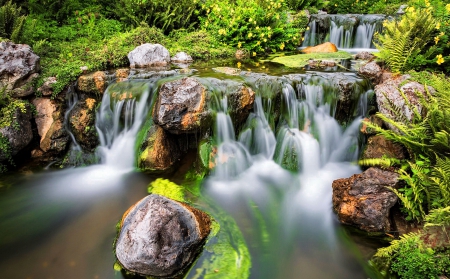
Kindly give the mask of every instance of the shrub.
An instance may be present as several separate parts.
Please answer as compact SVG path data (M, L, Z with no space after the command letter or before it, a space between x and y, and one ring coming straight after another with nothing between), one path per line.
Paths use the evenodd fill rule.
M294 50L300 43L300 33L305 29L302 27L295 26L295 22L289 18L284 1L275 1L263 0L259 1L253 0L238 0L234 1L224 0L218 1L206 0L202 6L206 14L201 20L202 27L207 30L222 42L236 48L242 48L251 52L254 57L258 53L269 51L275 52L279 50Z
M10 1L1 7L0 8L0 36L11 40L15 42L19 43L22 35L24 23L25 23L26 17L25 15L22 15L22 9L10 0Z
M437 49L436 46L431 45L433 39L433 35L437 33L436 27L438 22L433 18L430 9L422 10L417 10L410 6L400 21L385 21L383 24L384 28L382 34L375 34L375 44L379 52L374 54L385 62L393 72L397 73L417 68L422 65L421 60L427 59L434 55Z

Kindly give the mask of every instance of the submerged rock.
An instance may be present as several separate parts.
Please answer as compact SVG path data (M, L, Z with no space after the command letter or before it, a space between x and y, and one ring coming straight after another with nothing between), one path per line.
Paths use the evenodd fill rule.
M306 48L302 50L302 52L307 54L314 53L327 53L338 52L337 46L332 43L328 42L312 47L306 47Z
M151 44L147 43L137 47L128 54L128 58L130 62L130 67L134 68L135 67L162 66L167 66L170 62L170 55L168 50L163 46L159 44Z
M183 271L193 261L211 230L211 220L207 214L184 203L175 201L159 195L152 194L146 197L130 208L124 215L122 219L120 234L117 241L115 250L117 258L122 266L126 269L144 276L172 277Z
M33 82L37 79L39 75L38 73L40 69L40 57L35 54L28 45L22 44L15 44L11 42L0 42L0 89L5 88L9 91L12 97L15 98L25 97L33 94L34 90Z
M396 195L386 187L391 187L396 188L399 183L399 177L398 173L371 167L361 174L354 175L349 178L340 179L333 181L333 208L337 215L340 222L347 225L351 225L368 232L386 232L391 230L391 225L389 219L390 210L396 203L398 199Z

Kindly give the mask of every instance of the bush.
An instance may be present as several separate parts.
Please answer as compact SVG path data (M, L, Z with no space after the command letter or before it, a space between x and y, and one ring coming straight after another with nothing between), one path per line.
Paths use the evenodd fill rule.
M233 47L247 49L254 56L258 53L269 51L275 52L279 50L294 50L300 43L300 33L305 30L304 27L295 26L295 22L289 18L284 1L275 2L267 0L262 1L248 0L240 0L232 1L224 0L218 1L206 0L202 7L206 14L201 20L202 27L208 31L220 41Z
M22 15L22 9L15 4L12 4L11 0L4 5L0 7L0 36L11 40L17 43L19 43L22 36L23 28L26 19L26 15Z
M382 34L375 34L375 44L379 52L374 54L384 61L394 73L398 73L413 69L423 65L423 61L436 54L437 46L432 45L434 35L437 33L437 21L434 19L430 9L422 10L417 10L412 7L407 8L405 15L398 21L386 21L382 24L384 28Z

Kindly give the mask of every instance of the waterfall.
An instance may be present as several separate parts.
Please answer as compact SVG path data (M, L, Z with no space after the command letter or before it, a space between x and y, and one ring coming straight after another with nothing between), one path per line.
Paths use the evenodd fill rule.
M331 211L331 184L333 180L360 172L358 166L351 164L358 158L358 140L360 120L366 110L357 108L355 112L356 116L344 130L334 118L334 109L338 98L330 88L330 76L323 76L312 74L304 74L297 85L286 82L280 82L283 102L282 111L277 127L270 126L267 117L271 106L264 107L261 89L252 84L257 95L254 104L255 108L240 132L237 141L232 120L225 110L218 112L216 118L216 140L219 145L216 160L217 164L214 173L206 182L206 192L235 217L239 225L244 229L252 254L252 262L256 267L252 269L251 278L298 278L298 265L308 270L304 278L355 278L354 274L343 268L351 256L339 243L333 215ZM367 93L370 89L360 93L359 104L367 101ZM284 259L282 263L273 261L269 254L279 256ZM319 266L321 261L327 263L311 271L309 265ZM234 160L241 160L241 164L237 164ZM260 236L263 229L265 237ZM303 262L294 262L299 259Z
M313 46L327 42L331 42L341 49L374 49L373 38L376 31L381 32L382 26L382 21L386 19L386 16L382 15L312 15L307 31L305 33L302 47Z

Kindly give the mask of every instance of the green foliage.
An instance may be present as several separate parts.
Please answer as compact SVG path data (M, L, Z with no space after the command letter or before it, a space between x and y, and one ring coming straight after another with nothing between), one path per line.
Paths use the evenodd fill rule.
M198 13L196 1L184 0L152 0L120 0L114 3L116 3L113 10L117 17L129 26L138 26L143 22L161 29L165 33L167 34L176 29L187 28L193 28L198 22L197 15Z
M337 13L342 14L349 14L347 13L356 14L394 14L398 9L401 4L404 2L400 0L377 0L373 1L369 0L331 0L327 2L326 8L328 12L333 14Z
M330 60L339 59L347 59L351 58L351 54L344 51L339 51L334 53L319 53L303 54L284 56L280 56L273 59L272 62L280 63L288 67L295 68L300 68L308 65L309 60L313 59L316 61L320 61L324 59Z
M286 4L282 0L277 2L266 0L262 1L252 0L235 0L237 1L225 0L217 1L207 0L202 4L202 8L206 15L201 18L202 27L211 33L221 41L233 47L247 49L254 57L258 53L269 51L275 52L279 50L294 50L300 43L300 33L305 30L305 27L296 27L293 20L288 17Z
M148 190L149 194L154 194L161 195L166 197L177 201L184 202L186 201L184 197L184 188L166 179L158 178L149 185Z
M9 140L0 133L0 157L4 158L6 160L3 160L9 163L9 164L13 164L11 150L11 148ZM6 171L7 170L6 165L4 165L1 161L0 163L0 173L2 173Z
M291 10L298 11L306 9L310 9L315 10L321 9L325 6L326 2L327 1L321 0L317 1L313 0L286 0L287 7L291 9Z
M9 99L8 97L8 100L6 104L2 107L0 107L0 128L8 127L12 127L16 129L16 130L20 129L19 123L15 120L15 114L17 110L19 110L23 113L26 113L27 111L31 106L31 105L28 101L24 100L14 99Z
M430 227L442 227L443 231L447 229L445 228L450 226L450 206L443 208L434 209L426 216L425 221L426 221L425 228Z
M428 59L435 53L436 47L431 45L433 36L437 31L435 28L437 23L432 14L430 9L422 10L417 10L411 7L407 9L405 14L400 21L385 21L383 24L384 28L382 34L376 34L375 38L376 42L375 44L379 52L374 54L379 58L386 62L390 69L395 73L406 71L421 65L420 59Z
M0 37L7 38L17 43L19 43L22 36L24 23L25 23L26 17L25 15L22 15L22 9L10 0L10 1L1 7L0 8Z
M423 115L402 92L405 104L413 114L413 119L410 121L403 116L400 108L391 103L386 103L394 116L390 118L380 113L377 114L384 122L390 124L396 128L395 130L386 130L367 122L368 127L389 139L405 146L409 154L409 160L398 161L385 158L387 165L394 164L401 167L399 171L400 177L406 184L405 188L397 190L392 189L399 197L408 216L407 220L422 220L429 211L450 205L450 113L449 80L443 76L436 75L412 73L419 81L427 80L437 89L433 96L427 91L425 95L415 93L422 106ZM377 162L363 161L361 163L371 164Z

